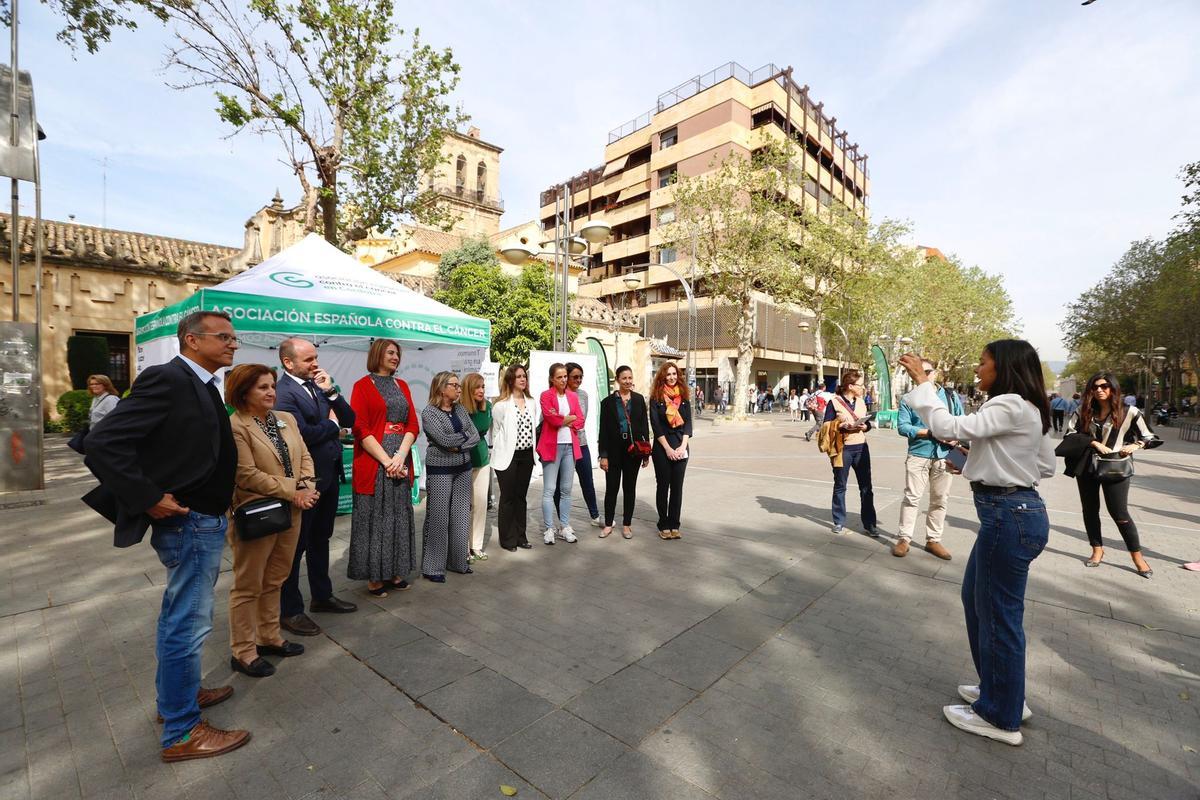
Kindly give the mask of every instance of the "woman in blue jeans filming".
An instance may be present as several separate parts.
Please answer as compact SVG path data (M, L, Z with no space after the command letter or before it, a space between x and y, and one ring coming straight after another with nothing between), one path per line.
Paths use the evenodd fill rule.
M865 387L863 374L857 368L843 371L836 392L826 406L824 419L837 422L842 438L841 462L833 461L834 485L832 499L833 534L842 535L846 518L845 496L850 472L854 472L860 495L860 517L864 531L873 538L878 537L876 512L874 508L870 452L865 433L871 429L871 423L866 419L868 412L864 401Z
M909 353L899 360L917 386L903 399L924 420L935 438L971 443L963 474L970 482L980 526L963 578L962 597L971 652L980 684L958 686L958 694L971 705L949 705L942 708L947 721L962 730L1016 746L1022 743L1020 724L1032 714L1025 703L1025 639L1023 627L1024 598L1030 565L1047 545L1049 525L1045 506L1035 487L1040 479L1055 474L1054 444L1050 437L1051 415L1038 354L1027 341L1007 339L992 342L983 349L976 371L978 388L990 397L973 415L952 416L925 374L920 357Z

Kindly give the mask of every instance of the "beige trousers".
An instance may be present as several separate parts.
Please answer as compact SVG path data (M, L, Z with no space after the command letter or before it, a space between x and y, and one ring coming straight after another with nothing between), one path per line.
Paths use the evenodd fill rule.
M940 542L943 533L947 502L953 475L947 471L945 459L932 459L908 455L905 462L905 485L900 514L899 539L911 540L913 534L922 496L929 490L929 502L926 520L926 542Z
M232 520L226 534L233 553L233 584L230 591L229 614L231 653L243 663L250 664L257 656L256 644L279 645L284 641L280 631L280 590L290 572L300 532L301 512L293 507L293 525L287 531L246 542L238 538Z
M487 527L487 501L491 472L490 464L482 467L472 469L472 528L470 549L476 552L482 551Z

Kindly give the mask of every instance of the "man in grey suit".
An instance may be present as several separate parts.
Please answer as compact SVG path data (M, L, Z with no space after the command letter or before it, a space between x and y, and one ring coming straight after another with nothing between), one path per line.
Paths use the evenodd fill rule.
M339 484L345 480L340 439L341 431L353 427L355 414L328 374L318 363L318 350L312 342L299 338L289 338L279 344L279 358L285 373L277 382L275 409L292 413L313 460L320 499L315 506L303 512L300 534L291 571L281 590L281 626L295 635L315 635L320 633L320 626L304 613L304 603L299 584L300 559L306 560L311 600L309 611L323 613L353 613L358 607L334 596L329 571L329 544L336 519Z

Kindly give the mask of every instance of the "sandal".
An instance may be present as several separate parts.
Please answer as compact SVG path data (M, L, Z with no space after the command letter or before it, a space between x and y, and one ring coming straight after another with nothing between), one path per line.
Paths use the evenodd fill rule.
M663 540L668 540L673 538L671 530L659 530L658 533L659 538Z
M387 581L382 584L376 588L370 588L368 585L367 592L373 596L380 597L387 597L390 586Z

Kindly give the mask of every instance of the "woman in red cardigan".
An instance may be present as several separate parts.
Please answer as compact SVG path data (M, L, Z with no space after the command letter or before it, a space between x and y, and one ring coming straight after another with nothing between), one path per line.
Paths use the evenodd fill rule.
M394 375L400 364L401 352L399 344L391 339L376 339L371 345L367 359L368 374L355 383L351 396L351 406L356 415L354 427L353 489L354 493L347 577L366 580L369 594L385 598L389 590L404 590L410 588L405 577L414 570L414 518L411 492L412 468L410 452L419 432L418 415L408 385Z
M585 419L577 394L567 388L567 367L561 363L554 363L549 368L550 387L541 394L539 401L542 419L541 431L536 450L543 469L543 491L542 504L545 529L543 540L545 545L554 545L556 537L574 544L577 540L570 523L569 517L575 463L581 456L578 432L584 427ZM559 493L557 519L554 498L556 485Z

